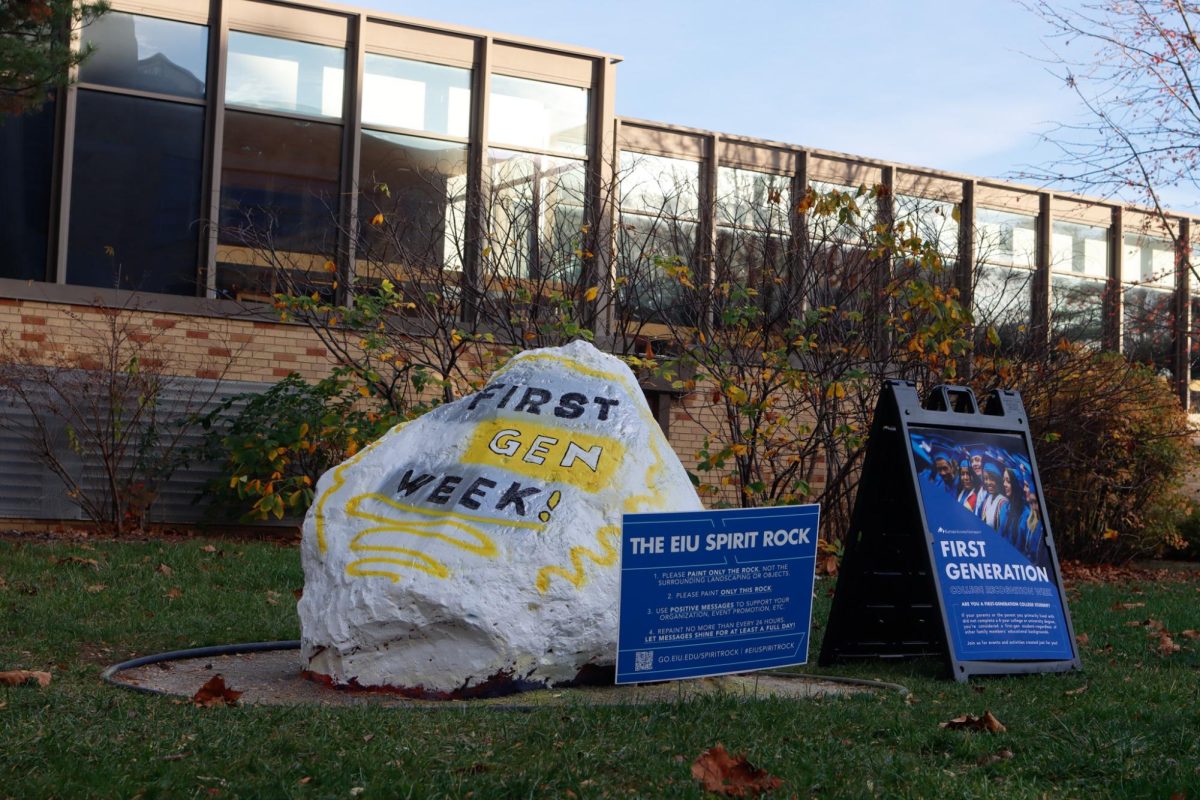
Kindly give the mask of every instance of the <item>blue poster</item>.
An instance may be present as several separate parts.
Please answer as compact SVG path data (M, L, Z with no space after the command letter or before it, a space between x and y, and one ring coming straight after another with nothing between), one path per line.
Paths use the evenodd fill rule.
M710 676L807 663L819 513L818 505L697 512L624 515L616 683L635 683Z
M911 427L910 436L921 500L933 542L933 554L954 653L959 660L1070 660L1074 655L1045 531L1045 510L1036 490L1031 462L1022 435Z

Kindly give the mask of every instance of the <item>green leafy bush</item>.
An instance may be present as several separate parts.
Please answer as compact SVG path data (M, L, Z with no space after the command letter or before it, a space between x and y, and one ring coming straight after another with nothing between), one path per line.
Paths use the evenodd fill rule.
M199 420L207 433L201 457L222 462L224 474L207 488L210 497L240 512L243 520L263 520L303 514L313 499L316 481L325 471L349 457L387 431L400 420L397 414L384 405L384 411L364 408L369 391L339 373L311 385L294 372L261 394L245 394L229 399Z
M1184 479L1197 462L1186 415L1168 383L1148 367L1130 363L1115 353L1097 353L1065 342L1046 358L989 365L977 376L982 388L997 385L1020 388L1027 410L1048 511L1060 557L1109 561L1169 553L1184 546L1176 527L1191 510L1183 488Z

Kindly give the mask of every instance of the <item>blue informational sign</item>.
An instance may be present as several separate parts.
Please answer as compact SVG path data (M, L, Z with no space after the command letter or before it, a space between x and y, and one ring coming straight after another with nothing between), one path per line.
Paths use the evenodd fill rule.
M922 504L929 529L948 630L955 656L961 661L1001 661L1068 660L1074 657L1070 634L1046 537L1045 512L1035 487L1029 455L1022 435L910 426L909 431Z
M697 512L630 514L624 516L616 684L702 677L807 663L819 514L818 505Z

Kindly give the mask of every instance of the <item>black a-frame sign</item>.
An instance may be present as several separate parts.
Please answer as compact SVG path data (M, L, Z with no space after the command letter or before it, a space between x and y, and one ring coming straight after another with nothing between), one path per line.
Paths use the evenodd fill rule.
M955 679L965 682L970 675L1067 671L1081 667L1023 404L1017 391L994 392L981 411L970 389L939 385L922 404L913 383L890 380L883 385L875 414L819 663L823 665L860 659L935 656L944 658Z

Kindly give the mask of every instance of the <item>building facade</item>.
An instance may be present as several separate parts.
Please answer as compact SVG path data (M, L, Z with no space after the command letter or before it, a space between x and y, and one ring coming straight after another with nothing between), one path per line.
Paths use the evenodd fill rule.
M1008 335L1047 345L1061 337L1124 353L1169 375L1184 405L1200 403L1200 360L1195 358L1200 291L1189 278L1193 218L1171 214L1167 227L1147 210L942 171L614 115L618 57L601 52L321 3L248 0L113 0L111 12L82 32L96 52L44 109L0 125L0 324L30 346L64 347L65 313L92 314L97 302L123 306L132 293L149 323L164 330L180 355L174 367L203 381L233 340L244 348L231 379L262 386L294 370L318 378L332 363L323 346L304 328L246 311L278 290L281 260L292 287L346 303L356 287L378 279L371 265L419 258L457 276L465 319L472 314L472 298L484 298L500 252L512 277L588 269L599 286L619 285L620 264L670 255L692 265L699 283L718 281L723 270L763 271L812 226L798 202L810 187L858 192L864 222L907 223L941 249L965 301ZM672 297L626 297L635 315L672 323ZM668 408L659 417L682 423L669 434L685 460L703 438ZM557 237L589 257L554 261L545 243ZM382 221L405 221L385 242L373 229ZM610 318L593 321L599 330L619 324Z

